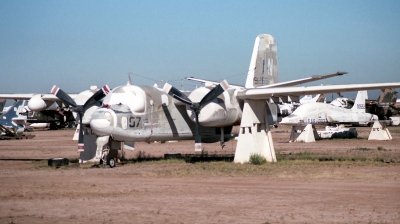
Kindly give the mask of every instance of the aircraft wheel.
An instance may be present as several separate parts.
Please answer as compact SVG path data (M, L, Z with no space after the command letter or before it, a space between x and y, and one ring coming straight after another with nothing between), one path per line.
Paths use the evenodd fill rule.
M109 158L107 162L107 163L110 167L111 168L115 167L116 163L114 158Z
M48 160L48 166L54 166L59 167L64 165L68 165L69 164L69 160L66 158L52 158Z

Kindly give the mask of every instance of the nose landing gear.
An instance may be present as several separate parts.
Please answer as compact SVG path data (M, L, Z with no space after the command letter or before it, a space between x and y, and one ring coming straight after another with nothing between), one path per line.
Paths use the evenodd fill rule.
M103 150L102 152L102 156L100 160L100 164L104 165L102 166L109 165L110 168L114 168L116 165L116 159L113 155L113 153L110 153L110 149L106 146Z

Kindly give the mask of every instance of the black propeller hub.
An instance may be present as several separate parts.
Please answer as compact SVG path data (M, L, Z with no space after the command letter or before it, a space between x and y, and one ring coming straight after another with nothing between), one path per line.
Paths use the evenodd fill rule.
M201 107L200 103L197 103L193 102L190 106L190 108L194 110L194 111L198 113L199 111L200 113Z
M76 105L78 106L74 108L74 111L78 113L82 113L82 115L85 111L85 108L84 110L83 105Z

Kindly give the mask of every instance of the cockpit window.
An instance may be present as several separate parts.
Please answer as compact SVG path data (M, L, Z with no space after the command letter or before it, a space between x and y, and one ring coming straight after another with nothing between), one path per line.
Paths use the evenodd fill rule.
M146 105L145 102L145 95L144 91L140 88L136 86L124 86L122 87L118 87L111 93L105 98L103 104L108 105L113 109L118 110L124 110L128 109L134 114L141 114L145 112ZM120 105L124 105L127 107L125 108L124 108Z
M130 108L127 105L123 104L113 104L115 105L111 105L110 108L116 112L127 113L131 112Z

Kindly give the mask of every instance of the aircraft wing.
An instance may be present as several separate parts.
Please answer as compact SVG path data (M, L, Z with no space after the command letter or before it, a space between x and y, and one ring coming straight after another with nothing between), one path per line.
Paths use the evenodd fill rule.
M339 85L335 85L299 87L288 87L266 88L252 88L239 90L237 95L239 98L244 100L249 99L255 100L268 99L272 97L295 96L315 94L348 92L363 90L383 89L388 88L400 88L400 82L396 82L392 83L386 83L364 84L357 84Z
M317 81L337 76L341 76L342 75L347 74L347 72L338 72L336 73L324 75L315 75L308 78L299 79L285 82L281 82L258 87L259 88L268 88L285 87L297 85L315 81ZM208 82L214 84L212 85L217 85L220 83L219 82L208 80L200 79L192 77L188 77L185 79L189 80L204 83ZM244 88L244 86L229 84L231 88Z
M338 72L336 73L324 75L315 75L308 78L299 79L285 82L281 82L264 86L257 87L260 88L285 87L297 85L315 81L317 81L333 77L338 76L339 76L349 73L347 72Z
M207 80L195 78L193 77L186 77L187 80L194 81L202 83L211 83L216 86L216 85L220 84L220 82ZM229 87L232 88L244 88L244 86L237 85L231 84L229 82Z
M40 95L43 100L52 101L60 101L57 97L52 94L0 94L0 100L5 99L23 100L30 100L33 96L38 95ZM73 98L73 99L79 94L67 94Z

